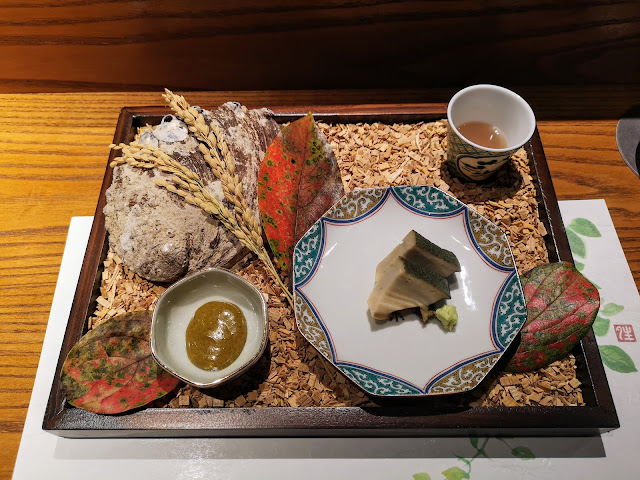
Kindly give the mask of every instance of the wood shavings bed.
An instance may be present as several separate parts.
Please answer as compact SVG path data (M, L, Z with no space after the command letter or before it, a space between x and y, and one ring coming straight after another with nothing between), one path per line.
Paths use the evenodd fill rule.
M539 216L535 187L524 148L514 154L509 167L502 170L494 181L486 185L462 183L450 175L445 165L447 124L444 120L430 123L408 124L318 124L331 144L340 165L345 191L376 186L422 184L435 186L455 196L498 225L508 236L518 268L522 273L548 261L548 253L544 242L545 228ZM185 386L172 398L162 401L164 406L172 408L267 407L327 407L376 405L367 396L320 356L297 330L293 313L281 292L257 259L238 271L268 296L270 331L269 351L248 374L217 389L208 391ZM574 358L570 356L539 371L525 374L494 373L474 391L469 406L515 406L530 405L553 406L584 406ZM89 329L118 314L139 309L152 309L165 288L146 281L129 271L115 254L110 251L104 264L101 291L95 314L89 319Z

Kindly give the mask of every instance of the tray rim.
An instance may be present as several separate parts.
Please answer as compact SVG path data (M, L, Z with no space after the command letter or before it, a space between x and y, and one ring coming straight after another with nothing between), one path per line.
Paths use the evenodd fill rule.
M108 165L118 153L112 150L109 156L95 212L92 228L43 420L43 429L64 437L104 438L109 437L287 436L449 436L510 434L515 435L590 435L618 428L619 422L594 334L590 332L580 344L597 406L578 407L479 407L454 410L449 406L445 411L409 406L293 408L289 407L230 408L220 409L173 409L149 408L117 416L100 415L75 408L66 408L59 378L62 365L68 352L82 334L94 295L96 274L100 266L106 238L103 209L106 201L106 190L112 181L112 170ZM446 116L446 104L389 104L306 106L268 106L281 122L312 112L317 119L343 123L372 122L378 121L386 123L432 121ZM547 239L550 254L560 260L573 261L539 134L537 128L532 138L526 145L542 206L540 210L548 230ZM129 142L134 123L151 123L172 112L165 106L143 106L122 108L114 134L114 143Z

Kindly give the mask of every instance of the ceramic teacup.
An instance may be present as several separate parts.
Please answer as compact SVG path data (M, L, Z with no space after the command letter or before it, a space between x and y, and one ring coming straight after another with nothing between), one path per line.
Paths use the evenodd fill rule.
M461 90L453 96L448 105L447 116L449 124L447 162L451 172L464 181L478 182L488 179L507 163L511 155L529 140L534 132L536 123L534 114L527 102L514 92L500 86L481 84L468 87ZM481 122L499 130L505 143L499 148L484 146L468 139L459 128L472 122Z

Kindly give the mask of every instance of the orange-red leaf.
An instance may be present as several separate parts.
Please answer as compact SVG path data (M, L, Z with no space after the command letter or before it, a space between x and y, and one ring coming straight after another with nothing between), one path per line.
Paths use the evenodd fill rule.
M335 203L345 194L336 159L327 141L317 128L312 115L308 115L286 126L270 145L261 165L258 180L258 196L260 212L266 235L278 266L285 272L290 272L294 245L310 227Z
M150 338L151 312L125 313L108 320L83 336L68 354L62 369L61 379L65 390L67 401L74 406L97 413L116 414L144 405L167 394L179 385L180 381L165 371L154 361L150 351Z

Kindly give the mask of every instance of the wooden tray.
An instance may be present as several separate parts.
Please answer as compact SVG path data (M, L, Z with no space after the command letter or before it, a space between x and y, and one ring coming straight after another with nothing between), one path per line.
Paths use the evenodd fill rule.
M453 396L385 402L376 407L291 408L287 407L189 409L149 408L116 416L100 415L75 408L66 403L59 379L62 365L70 349L86 331L88 316L94 311L99 289L102 264L107 248L103 209L105 205L105 193L112 180L112 169L107 166L86 253L59 358L42 427L55 434L67 437L303 436L419 436L508 435L589 435L618 428L619 423L593 332L586 336L575 350L578 378L582 383L583 395L587 407L465 407ZM317 107L273 108L278 122L285 122L311 111L316 119L330 123L385 122L415 123L438 120L446 116L446 104L414 104ZM531 173L537 185L540 216L549 233L545 238L551 261L573 261L539 135L537 131L526 147L531 164ZM122 109L114 136L114 143L131 141L137 128L146 124L157 124L170 111L163 107L132 107ZM109 162L115 155L112 150Z

